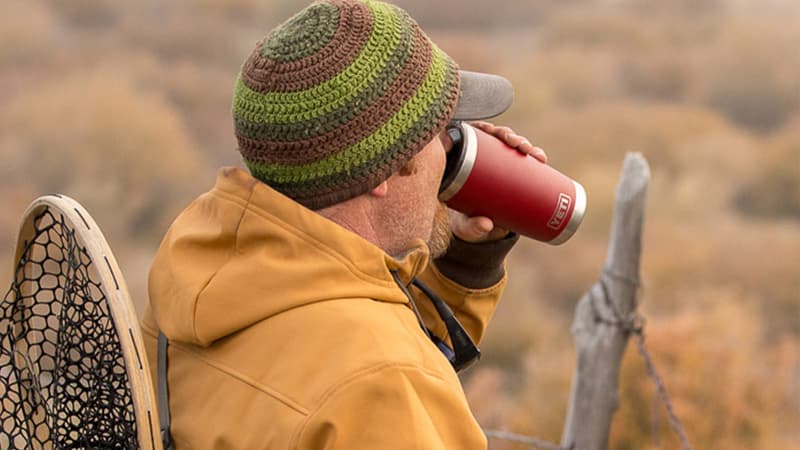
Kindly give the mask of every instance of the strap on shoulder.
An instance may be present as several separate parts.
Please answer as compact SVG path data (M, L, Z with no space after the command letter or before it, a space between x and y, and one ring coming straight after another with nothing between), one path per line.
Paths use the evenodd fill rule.
M157 353L157 375L158 405L159 421L163 450L175 450L174 443L171 438L170 429L171 418L169 408L169 398L167 374L168 366L168 338L159 330Z

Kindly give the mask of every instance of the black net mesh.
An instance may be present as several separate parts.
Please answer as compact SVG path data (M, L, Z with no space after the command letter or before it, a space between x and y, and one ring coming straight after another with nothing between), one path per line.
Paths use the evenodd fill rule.
M35 233L17 264L12 284L0 308L0 448L29 449L86 449L137 448L137 435L133 400L120 341L110 314L108 302L94 264L108 264L104 260L92 261L71 225L60 213L46 209L35 219Z

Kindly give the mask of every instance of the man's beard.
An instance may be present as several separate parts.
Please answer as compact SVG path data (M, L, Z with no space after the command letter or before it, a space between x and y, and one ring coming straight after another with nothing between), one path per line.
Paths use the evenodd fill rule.
M427 243L430 251L431 258L434 259L443 255L449 247L451 239L450 216L446 205L440 202L434 216L430 237Z

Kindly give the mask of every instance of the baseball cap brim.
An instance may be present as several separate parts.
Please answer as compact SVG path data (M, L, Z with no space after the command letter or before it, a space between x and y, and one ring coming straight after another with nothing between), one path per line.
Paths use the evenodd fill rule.
M507 79L497 75L466 71L460 71L460 93L452 120L479 120L494 117L506 111L510 106L513 100L513 86Z

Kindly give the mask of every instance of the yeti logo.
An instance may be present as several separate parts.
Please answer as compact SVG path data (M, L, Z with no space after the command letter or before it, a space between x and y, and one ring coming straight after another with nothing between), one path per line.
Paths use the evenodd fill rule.
M563 193L560 193L557 205L553 215L548 223L548 227L557 231L561 226L563 222L566 217L571 205L572 201L571 197Z

